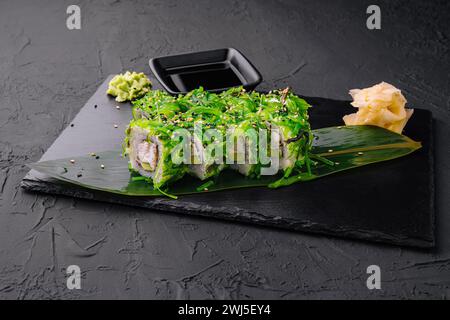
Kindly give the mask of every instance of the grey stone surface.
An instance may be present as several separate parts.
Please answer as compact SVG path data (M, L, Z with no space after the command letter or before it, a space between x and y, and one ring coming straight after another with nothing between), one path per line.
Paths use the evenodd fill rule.
M368 31L365 26L367 1L78 1L82 11L82 31L68 31L65 25L67 1L0 1L0 298L154 298L249 298L318 299L337 298L449 298L450 260L449 175L450 99L449 25L450 5L449 1L377 1L382 9L382 31ZM361 87L385 80L403 89L410 105L429 109L434 113L436 128L436 173L437 247L432 253L288 232L155 212L117 205L26 193L19 189L19 183L27 171L26 163L38 160L106 76L127 69L148 72L148 57L228 46L239 48L259 68L265 80L260 89L290 85L295 91L305 95L345 99L349 88ZM69 291L65 285L65 267L77 263L83 271L82 290ZM382 272L382 291L369 291L366 287L366 267L372 264L380 265Z

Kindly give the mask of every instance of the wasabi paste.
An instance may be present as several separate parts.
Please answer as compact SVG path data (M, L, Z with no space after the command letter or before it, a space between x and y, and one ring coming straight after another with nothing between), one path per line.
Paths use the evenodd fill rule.
M147 76L143 73L130 72L128 71L123 74L119 74L114 77L109 83L107 94L111 95L116 97L115 101L120 102L131 101L143 96L150 91L151 83Z

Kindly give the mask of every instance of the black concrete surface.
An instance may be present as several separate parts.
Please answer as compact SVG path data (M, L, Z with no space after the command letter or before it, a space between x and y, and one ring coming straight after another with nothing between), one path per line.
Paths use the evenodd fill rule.
M65 24L67 7L72 1L0 1L0 299L32 298L140 298L163 299L188 298L244 299L413 298L450 298L450 284L449 151L450 122L449 29L450 3L446 1L376 1L382 10L382 30L370 31L365 27L367 1L76 1L82 12L82 29L69 31ZM420 251L234 224L70 198L31 194L21 191L18 184L27 172L26 163L37 161L77 113L107 75L129 69L149 72L147 62L150 57L222 47L235 47L243 51L262 73L265 80L259 88L267 90L288 85L301 94L347 100L348 89L370 85L385 80L403 89L411 107L418 106L433 111L436 130L436 169L437 247L432 251ZM79 265L83 273L82 290L67 290L65 268L73 264ZM382 273L382 290L368 290L366 268L373 264L379 265Z

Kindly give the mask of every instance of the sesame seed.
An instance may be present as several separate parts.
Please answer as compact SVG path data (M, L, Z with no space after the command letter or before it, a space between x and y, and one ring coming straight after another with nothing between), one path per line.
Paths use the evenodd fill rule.
M96 154L92 152L91 151L90 156L95 157L96 155Z
M118 125L116 124L114 124L114 128L118 128Z
M119 110L120 108L121 107L117 105L116 108L117 109Z
M105 167L102 163L100 167L103 169L105 168Z
M70 161L72 164L75 163L75 160L71 159Z
M358 152L358 155L363 155L363 152Z
M339 165L340 163L339 162L335 162L335 165Z
M208 191L208 188L204 188L204 191Z
M334 151L331 149L329 149L328 152L331 153Z
M343 127L341 126L336 127L339 129L340 129Z

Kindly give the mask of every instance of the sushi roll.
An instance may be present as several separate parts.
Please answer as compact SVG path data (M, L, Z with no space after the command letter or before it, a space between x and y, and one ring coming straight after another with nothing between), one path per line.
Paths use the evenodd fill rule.
M155 188L160 188L178 180L187 173L203 181L217 176L225 169L230 168L249 178L257 178L266 174L276 174L281 170L285 178L294 172L310 172L309 154L312 146L312 136L308 118L308 103L286 89L267 93L247 92L241 88L234 88L218 94L208 92L200 88L183 95L173 97L161 91L152 91L142 98L133 103L133 119L128 128L125 143L125 152L129 157L131 169L152 181ZM182 132L183 141L189 143L180 149L179 142L173 138ZM183 162L175 161L174 150L182 150Z
M154 187L158 189L167 184L183 177L186 171L184 164L176 164L171 158L173 149L175 144L171 138L171 130L153 121L145 119L132 120L127 130L127 137L125 151L129 158L131 169L143 176L151 179Z
M246 176L257 177L268 172L274 174L280 170L288 174L296 167L304 167L309 160L307 156L312 144L307 111L310 106L306 101L293 94L287 89L280 91L274 91L267 94L254 93L248 94L242 91L238 96L231 99L235 104L231 109L235 114L229 137L236 145L232 148L227 148L227 157L233 161L231 168ZM274 170L262 171L262 169L272 165L276 166ZM259 139L265 139L266 150L259 150L263 144ZM263 156L270 159L270 163L261 160ZM265 131L266 135L260 136L260 130Z
M248 120L239 123L234 125L229 128L227 136L227 163L231 164L231 168L246 176L259 177L261 165L258 159L258 133L256 124Z
M257 112L261 120L265 122L271 132L278 136L279 148L280 169L285 172L289 172L295 168L299 169L304 167L309 170L306 166L309 161L308 155L312 146L312 136L309 121L308 110L310 106L306 101L291 93L289 87L281 91L275 91L261 97L261 105Z
M223 157L217 158L213 153L209 151L214 144L214 142L207 143L203 141L200 137L194 134L191 141L191 149L192 159L191 164L188 165L188 171L192 176L196 177L201 180L205 180L211 177L217 176L225 167L225 165L223 161ZM218 148L223 148L223 146L219 144Z

